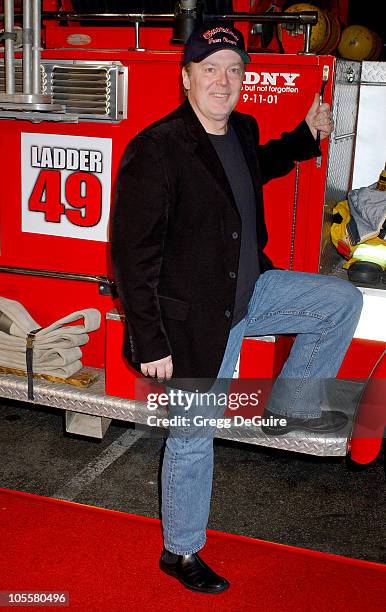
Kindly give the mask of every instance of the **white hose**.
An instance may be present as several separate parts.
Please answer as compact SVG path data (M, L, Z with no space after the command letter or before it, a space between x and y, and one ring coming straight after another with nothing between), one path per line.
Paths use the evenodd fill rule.
M87 343L89 339L88 333L99 328L101 320L101 313L92 307L74 312L58 320L36 333L34 342L33 355L33 372L66 378L72 375L82 367L81 357L82 353L79 347ZM26 369L26 340L28 333L41 326L32 318L22 304L4 297L0 297L0 318L3 324L0 330L0 365L13 368ZM83 324L67 325L76 322L83 318ZM8 321L7 325L3 321Z

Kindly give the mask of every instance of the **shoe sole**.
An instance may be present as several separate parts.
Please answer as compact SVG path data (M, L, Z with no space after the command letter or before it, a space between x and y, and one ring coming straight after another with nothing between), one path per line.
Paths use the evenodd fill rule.
M212 590L202 589L198 587L193 587L184 582L178 575L177 572L171 569L167 568L159 562L159 567L164 573L177 579L183 586L189 590L196 592L200 592L206 594L218 594L223 592L230 587L229 583L224 587L220 590Z

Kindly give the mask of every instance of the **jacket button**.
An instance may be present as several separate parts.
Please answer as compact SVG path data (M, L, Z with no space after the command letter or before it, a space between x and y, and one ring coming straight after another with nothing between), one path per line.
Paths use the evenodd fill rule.
M233 232L232 234L232 238L236 240L238 238L238 234L237 232Z
M232 313L228 310L226 310L225 313L224 313L227 318L230 318L231 314Z
M232 271L230 273L229 271L229 276L231 279L235 279L236 277L236 273Z

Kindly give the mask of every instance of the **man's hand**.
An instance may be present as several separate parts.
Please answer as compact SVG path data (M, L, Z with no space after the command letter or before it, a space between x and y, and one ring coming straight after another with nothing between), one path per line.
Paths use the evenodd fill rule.
M321 140L328 137L331 133L334 127L330 107L328 103L324 103L320 104L320 98L318 93L316 93L314 100L305 118L306 123L309 127L311 132L315 139L317 138L317 131L320 130L320 138Z
M172 356L170 355L164 358L150 362L145 363L141 363L141 371L145 376L156 377L158 381L168 380L172 377L173 369Z

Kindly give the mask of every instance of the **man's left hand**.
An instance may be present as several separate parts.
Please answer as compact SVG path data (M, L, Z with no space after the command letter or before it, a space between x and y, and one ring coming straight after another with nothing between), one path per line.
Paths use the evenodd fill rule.
M319 93L316 93L312 104L305 118L306 123L309 127L311 132L316 140L318 129L320 132L320 140L326 138L330 135L334 128L330 106L328 103L324 103L320 104L320 100Z

